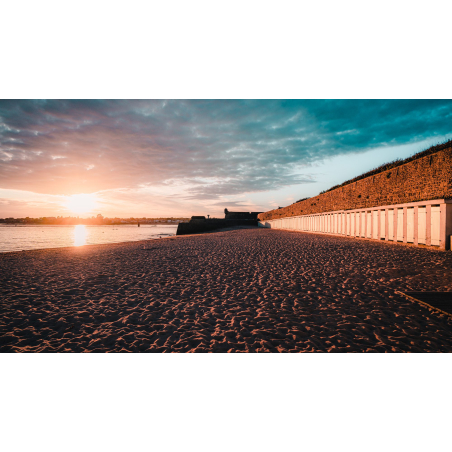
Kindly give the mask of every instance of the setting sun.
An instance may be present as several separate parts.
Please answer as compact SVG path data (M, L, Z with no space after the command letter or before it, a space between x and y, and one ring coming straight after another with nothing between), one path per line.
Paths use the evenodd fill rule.
M77 195L68 196L63 204L67 209L76 214L84 214L89 212L93 210L96 206L96 194L75 194Z

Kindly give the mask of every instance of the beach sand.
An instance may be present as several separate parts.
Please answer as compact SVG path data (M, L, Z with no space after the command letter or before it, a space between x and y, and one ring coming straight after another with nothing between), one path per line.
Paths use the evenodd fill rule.
M85 352L127 351L140 352L220 352L247 351L291 352L312 351L348 352L352 351L397 352L452 351L452 318L406 299L394 291L452 291L452 253L414 247L323 235L263 229L239 229L141 242L4 253L0 255L0 351L5 352Z

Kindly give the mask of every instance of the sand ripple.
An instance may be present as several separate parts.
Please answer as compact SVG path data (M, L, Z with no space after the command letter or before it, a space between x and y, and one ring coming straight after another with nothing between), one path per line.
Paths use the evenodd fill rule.
M261 229L244 229L142 242L8 253L0 254L0 351L76 351L195 352L264 351L279 352L320 351L413 351L452 351L451 319L400 297L395 291L452 290L452 253L330 236Z

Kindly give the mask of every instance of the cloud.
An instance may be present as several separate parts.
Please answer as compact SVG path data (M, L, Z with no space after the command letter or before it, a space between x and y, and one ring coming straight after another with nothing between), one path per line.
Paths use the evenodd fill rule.
M61 211L61 197L45 195L41 195L30 192L14 192L0 189L0 212L6 212L1 216L12 217L16 217L33 216L37 217L44 216L55 216L61 213L56 214L56 209Z
M180 185L185 192L185 199L213 200L249 192L267 191L290 185L311 183L310 166L336 155L359 152L379 147L410 143L451 133L452 102L447 100L403 100L397 101L375 100L316 100L294 101L263 100L187 101L57 101L5 101L0 101L0 187L52 194L68 194L118 189L132 189L143 186Z
M244 201L230 201L224 202L226 201L220 201L222 202L217 202L210 204L212 205L210 206L224 208L226 204L228 208L229 207L246 207L251 205L253 205Z

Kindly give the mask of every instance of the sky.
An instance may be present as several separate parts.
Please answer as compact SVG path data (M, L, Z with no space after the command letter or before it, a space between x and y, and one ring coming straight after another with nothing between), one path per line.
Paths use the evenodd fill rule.
M109 217L155 217L205 215L221 217L224 209L243 211L264 211L289 204L301 198L315 196L320 192L388 161L409 156L452 137L452 100L72 100L0 100L0 218L80 215L84 217L100 214Z

